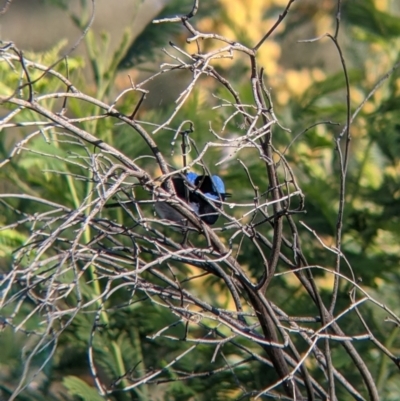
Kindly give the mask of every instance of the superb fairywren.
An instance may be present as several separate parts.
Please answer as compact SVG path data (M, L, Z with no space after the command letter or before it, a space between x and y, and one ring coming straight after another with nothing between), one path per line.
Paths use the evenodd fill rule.
M189 172L185 175L178 176L171 179L176 193L178 197L190 205L192 209L206 224L211 225L218 221L219 213L215 208L221 208L220 202L224 200L231 195L225 192L225 186L223 180L217 175L210 176L206 175L199 175L193 172ZM156 202L155 209L161 218L170 220L179 223L184 223L185 218L169 204L160 201Z

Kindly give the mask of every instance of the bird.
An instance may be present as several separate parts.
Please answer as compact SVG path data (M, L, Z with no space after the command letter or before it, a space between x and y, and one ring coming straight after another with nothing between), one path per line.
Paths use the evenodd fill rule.
M199 175L193 172L186 173L176 176L171 179L177 196L188 204L191 208L206 224L211 225L215 224L219 216L219 212L215 208L221 208L221 202L231 195L225 192L225 185L222 179L217 175ZM186 220L183 215L176 210L169 204L159 200L155 205L156 211L160 217L178 223L183 224ZM166 185L162 183L162 187L165 189Z

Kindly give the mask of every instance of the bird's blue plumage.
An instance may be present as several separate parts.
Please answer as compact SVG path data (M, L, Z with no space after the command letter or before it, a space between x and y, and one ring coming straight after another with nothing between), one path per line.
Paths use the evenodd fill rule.
M217 220L219 216L218 210L221 206L220 202L230 195L225 193L225 186L223 180L217 175L210 176L206 175L199 175L193 172L189 172L184 175L180 175L172 178L175 191L178 197L188 203L194 212L204 221L208 224L214 224ZM180 222L184 221L183 217L168 204L159 202L155 207L161 217L168 219L172 221ZM211 203L203 198L205 197L212 201L217 201Z
M213 188L213 192L211 193L205 193L206 196L212 199L216 200L220 198L220 195L225 195L225 186L223 180L217 175L213 175L212 178Z
M190 184L195 185L195 181L198 176L199 175L193 172L188 172L186 175L186 177Z

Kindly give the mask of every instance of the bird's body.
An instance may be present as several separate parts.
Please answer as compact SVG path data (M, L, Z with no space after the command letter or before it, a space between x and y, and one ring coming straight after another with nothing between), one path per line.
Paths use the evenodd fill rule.
M217 221L219 214L216 209L221 207L220 202L225 200L230 195L225 192L225 186L221 178L216 175L211 176L203 175L198 175L193 172L189 172L185 175L180 175L171 179L176 193L179 198L188 203L191 208L206 224L211 225ZM166 202L158 201L155 206L157 212L161 218L166 219L183 225L187 222L183 215Z

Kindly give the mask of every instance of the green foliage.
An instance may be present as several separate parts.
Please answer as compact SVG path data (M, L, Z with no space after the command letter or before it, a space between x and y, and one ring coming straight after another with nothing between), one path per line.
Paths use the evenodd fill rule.
M70 395L75 396L80 400L85 401L101 401L105 399L99 395L97 391L82 380L77 377L72 376L68 376L63 379L63 384L67 389Z
M131 43L126 53L118 65L118 69L129 69L145 62L153 61L157 59L161 49L166 47L166 37L177 37L183 31L179 24L167 24L163 23L157 24L149 23L144 29ZM166 18L171 18L182 15L187 15L191 10L193 6L193 2L189 0L173 0L164 3L159 13L154 18L154 20L160 20ZM218 2L204 2L197 15L198 19L206 16L213 12L215 13L221 10Z
M343 14L346 21L350 22L352 26L359 27L369 40L376 40L382 42L387 42L388 39L397 38L400 34L400 18L391 13L380 11L375 7L375 2L372 0L355 0L357 1L346 2L345 5Z

